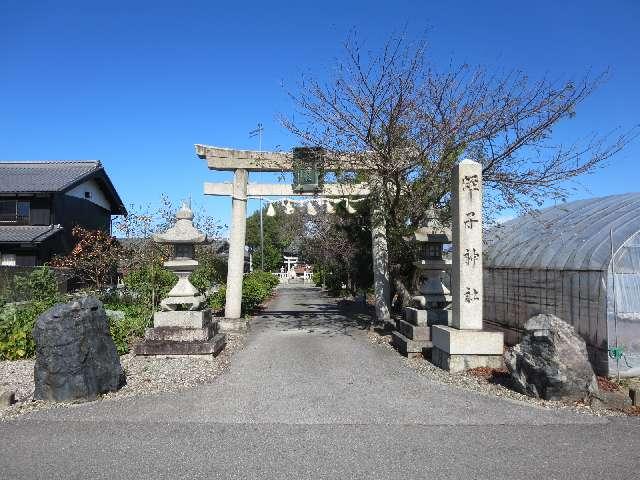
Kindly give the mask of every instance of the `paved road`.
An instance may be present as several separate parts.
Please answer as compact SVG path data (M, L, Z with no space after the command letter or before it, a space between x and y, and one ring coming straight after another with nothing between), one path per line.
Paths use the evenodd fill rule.
M640 422L636 419L605 419L541 409L511 401L491 398L433 383L404 366L396 353L369 344L357 322L344 316L336 304L314 288L298 286L282 289L263 316L256 317L246 348L235 356L231 370L211 384L178 393L87 404L69 409L40 412L0 425L0 478L334 478L456 478L572 478L640 478Z

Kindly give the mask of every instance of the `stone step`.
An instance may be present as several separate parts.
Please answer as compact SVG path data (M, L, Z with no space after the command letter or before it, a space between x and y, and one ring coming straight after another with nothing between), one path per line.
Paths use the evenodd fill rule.
M403 320L398 320L398 331L403 335L409 339L416 340L431 341L431 328L428 326L415 326L410 323Z
M427 310L418 309L413 307L404 307L404 315L405 321L412 324L416 326L427 326Z
M218 331L218 324L215 322L203 328L188 328L175 326L148 328L145 333L145 339L156 341L164 341L162 340L187 342L194 341L209 341Z
M412 307L404 307L404 320L411 324L419 327L423 326L442 325L450 325L451 321L451 310L425 310Z
M413 340L408 338L398 331L392 331L392 344L399 352L411 358L423 355L427 358L427 350L431 348L432 344L430 341L420 340Z
M139 355L216 355L226 346L226 335L222 333L218 333L210 340L205 342L199 341L183 341L161 340L146 340L134 346L134 354Z

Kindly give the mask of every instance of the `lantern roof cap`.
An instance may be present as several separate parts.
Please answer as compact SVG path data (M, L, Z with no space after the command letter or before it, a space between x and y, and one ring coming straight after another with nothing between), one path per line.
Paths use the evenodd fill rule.
M432 210L428 212L427 217L426 224L418 229L412 234L404 238L405 241L422 243L426 242L451 243L451 236L452 238L451 228L438 219L436 214Z
M197 230L193 225L193 213L187 202L183 202L181 207L176 214L176 223L165 232L153 235L153 242L167 244L198 244L205 243L207 239L206 235Z

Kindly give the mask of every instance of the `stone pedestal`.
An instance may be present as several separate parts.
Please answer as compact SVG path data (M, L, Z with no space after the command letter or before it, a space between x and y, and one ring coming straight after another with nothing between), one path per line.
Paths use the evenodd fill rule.
M216 355L226 346L226 335L219 332L219 325L217 319L212 319L211 310L202 311L177 311L155 312L154 317L154 327L146 330L144 340L134 347L134 354L139 355Z
M432 347L431 326L440 322L447 324L447 316L439 314L442 312L432 312L411 307L404 307L404 320L399 320L395 331L392 332L392 343L397 350L404 355L410 358L422 355L427 356L428 350Z
M461 372L468 369L480 367L503 368L503 334L499 332L493 332L478 330L462 330L446 326L437 325L432 327L432 341L431 360L436 366L454 373Z

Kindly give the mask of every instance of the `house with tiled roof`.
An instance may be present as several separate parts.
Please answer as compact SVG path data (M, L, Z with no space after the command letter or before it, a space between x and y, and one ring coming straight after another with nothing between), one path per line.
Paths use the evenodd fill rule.
M0 266L31 266L43 264L56 255L65 255L74 247L72 228L77 225L89 229L99 229L111 233L112 215L126 215L126 208L101 163L97 161L42 161L0 162Z

